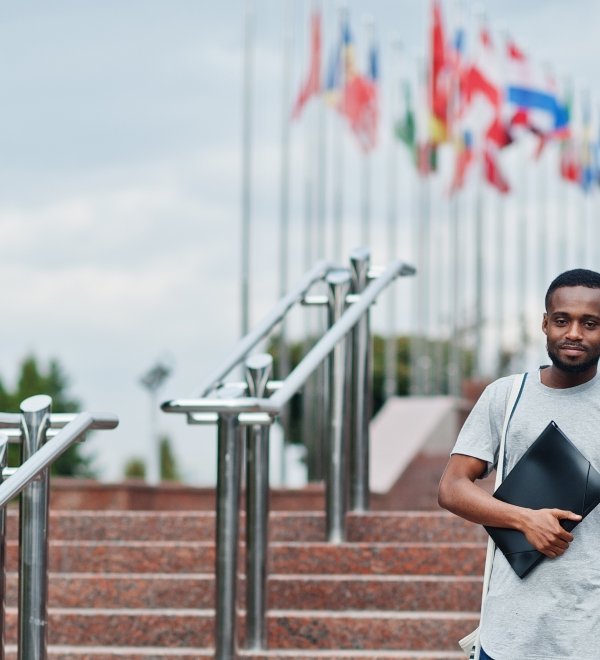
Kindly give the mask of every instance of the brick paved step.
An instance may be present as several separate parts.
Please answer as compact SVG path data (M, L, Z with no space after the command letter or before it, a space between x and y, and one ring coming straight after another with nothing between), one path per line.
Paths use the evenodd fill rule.
M267 616L267 644L270 649L355 650L386 650L423 651L456 650L456 641L473 629L478 624L478 616L473 613L416 612L392 613L336 613L316 611L304 612L271 610ZM213 612L208 610L174 610L159 613L148 610L92 610L50 609L48 620L49 644L189 648L208 648L212 645L213 627ZM15 643L17 614L15 608L7 608L6 638L8 643Z
M268 579L268 606L273 609L324 610L367 610L476 611L480 606L482 577L419 576L345 576L275 575ZM143 604L145 608L171 608L210 609L214 607L214 579L213 575L183 574L178 575L166 574L54 574L49 578L49 602L51 607L68 608L78 607L95 608L136 608ZM10 606L17 606L17 574L7 575L6 603ZM244 579L240 584L240 607L244 602Z
M187 512L51 511L49 527L51 538L57 540L96 540L209 541L214 539L215 525L215 512ZM348 541L391 542L431 542L456 541L471 542L484 541L486 537L482 528L441 511L427 512L386 512L362 514L348 514ZM325 540L325 517L323 513L313 512L271 512L269 522L271 539L276 542L293 541L317 542ZM7 534L9 539L17 539L18 515L13 509L8 515ZM240 531L243 538L245 521L241 515Z
M385 574L482 575L485 550L484 543L351 543L336 545L321 543L274 543L270 545L270 574ZM55 572L160 573L209 573L215 568L215 544L198 542L161 542L141 541L131 542L53 541L50 546L49 569ZM7 571L17 571L17 542L7 543ZM240 562L244 558L241 551Z
M465 656L459 651L378 651L312 651L302 650L284 651L280 650L259 652L240 649L237 657L255 660L398 660L456 660ZM162 658L194 658L202 660L214 657L214 649L168 649L153 647L142 649L138 647L93 647L49 646L48 660L111 660L127 658L127 660L142 660ZM10 645L7 650L5 660L17 660L17 653L15 645Z

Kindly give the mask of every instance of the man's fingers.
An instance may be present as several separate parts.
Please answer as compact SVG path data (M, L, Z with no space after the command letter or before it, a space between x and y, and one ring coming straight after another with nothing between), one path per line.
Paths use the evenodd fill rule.
M557 509L553 509L552 512L555 517L560 520L565 519L576 521L580 521L582 518L582 516L573 512Z

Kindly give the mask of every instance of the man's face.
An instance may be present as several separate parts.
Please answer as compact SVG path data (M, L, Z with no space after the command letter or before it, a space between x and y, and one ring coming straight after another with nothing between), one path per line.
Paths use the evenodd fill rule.
M547 311L544 315L542 328L547 337L547 352L555 367L567 373L582 373L595 369L600 357L600 290L582 286L558 288L552 293Z

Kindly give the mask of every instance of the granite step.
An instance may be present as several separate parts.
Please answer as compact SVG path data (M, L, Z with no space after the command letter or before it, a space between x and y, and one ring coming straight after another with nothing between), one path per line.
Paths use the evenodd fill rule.
M51 540L95 540L209 541L214 540L216 517L214 512L169 512L77 511L73 512L51 511L49 525ZM375 512L364 514L348 514L348 542L434 542L453 541L472 542L485 541L485 532L478 526L441 511L419 512ZM275 542L299 541L316 542L325 540L325 515L319 512L271 512L269 519L270 539ZM7 538L14 540L18 537L18 514L13 510L8 514L7 529ZM245 517L242 513L240 520L240 535L244 537Z
M270 610L267 616L267 645L270 650L368 650L437 651L441 649L456 650L456 641L472 630L478 623L478 614L466 612L333 612ZM115 610L51 608L48 617L49 644L146 647L191 648L210 648L213 642L214 614L212 610L172 610L159 612L140 609ZM6 608L6 639L8 643L16 643L16 608ZM240 643L243 647L243 626L240 626Z
M317 651L299 650L287 651L279 650L259 652L240 649L237 657L253 660L405 660L449 660L464 659L464 655L461 651L435 650L422 652L416 651L370 651L366 650L354 651ZM214 649L170 649L151 647L144 649L137 647L78 647L53 645L48 648L48 660L113 660L117 659L138 660L165 658L194 658L201 660L214 657ZM9 645L4 660L17 660L16 645Z
M482 575L486 547L481 543L346 543L338 545L300 542L296 543L274 543L270 545L269 569L271 574L353 574L396 575L400 574L433 575ZM150 573L207 573L213 571L215 563L215 545L209 542L96 541L54 541L50 543L49 570L57 572ZM17 543L13 540L7 544L7 571L17 571ZM243 547L240 552L240 568L243 564Z
M273 575L268 578L268 607L275 609L313 610L318 609L335 611L350 610L476 611L480 604L482 577L446 576L373 576L337 575L323 576L301 575ZM49 577L49 603L51 607L66 608L82 607L91 608L137 608L142 602L145 608L158 609L170 608L209 609L214 607L215 580L212 574L132 574L52 573ZM6 603L10 606L17 606L17 575L11 572L6 579ZM243 607L245 582L240 578L239 603Z

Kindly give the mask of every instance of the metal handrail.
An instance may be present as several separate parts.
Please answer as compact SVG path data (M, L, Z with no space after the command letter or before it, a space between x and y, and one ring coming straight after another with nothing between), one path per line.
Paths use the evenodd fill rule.
M278 301L274 307L254 329L241 340L229 356L225 359L223 363L205 382L200 389L200 397L204 397L215 388L229 372L245 358L249 353L277 324L281 322L293 306L303 299L316 282L323 280L327 273L335 267L332 261L320 261L304 275L298 284L291 291Z
M204 396L165 401L160 408L166 413L186 413L189 423L209 423L216 419L218 427L217 514L216 527L216 616L215 659L230 660L235 657L236 633L236 593L239 533L238 529L240 494L242 444L246 443L246 549L247 563L246 588L246 647L259 650L266 647L266 561L268 505L268 473L263 463L268 457L268 427L326 359L330 360L328 389L327 404L330 408L327 475L325 480L327 537L331 543L345 540L345 523L347 483L345 453L348 443L352 448L351 477L359 485L350 489L356 511L368 508L368 436L370 364L369 309L379 295L396 277L415 274L415 268L401 261L394 261L368 285L370 256L368 250L360 249L351 254L352 272L348 269L323 268L321 272L326 278L329 294L322 300L309 300L310 304L327 304L329 329L269 397L269 387L254 387L257 365L271 363L270 355L246 363L247 388L238 386L233 394L225 390L212 391L225 375L247 356L250 351L284 315L271 315L272 322L264 323L241 342L226 366L210 379L203 390ZM302 285L303 294L287 295L285 307L288 311L293 300L305 302L309 286ZM351 414L351 424L345 419Z
M51 398L45 395L37 395L22 401L20 414L0 413L0 513L0 605L0 658L4 658L4 609L6 506L10 500L19 495L19 541L18 652L20 660L46 660L48 641L48 557L49 471L50 465L89 429L112 429L118 425L118 418L111 414L88 413L51 415ZM21 441L21 465L14 470L7 468L7 452L8 442L17 438Z
M0 507L4 506L15 497L42 472L47 468L83 434L92 429L114 429L118 424L118 419L115 415L107 414L92 414L85 412L75 415L62 429L59 433L47 442L29 458L9 477L0 485Z
M194 398L168 400L161 405L162 411L170 413L204 413L211 412L223 414L233 414L247 412L263 412L274 416L278 415L289 401L300 389L320 364L326 359L337 343L347 335L384 289L398 276L412 275L417 271L414 267L401 261L394 261L387 267L379 278L372 281L364 291L344 313L337 323L328 330L284 381L281 387L269 398L260 398L250 397L231 399Z
M50 416L49 429L61 429L76 418L80 413L55 413ZM21 425L22 419L20 413L0 413L0 429L16 429L21 430ZM105 416L96 414L93 419L89 430L109 430L115 428L114 421L118 419L114 416Z

